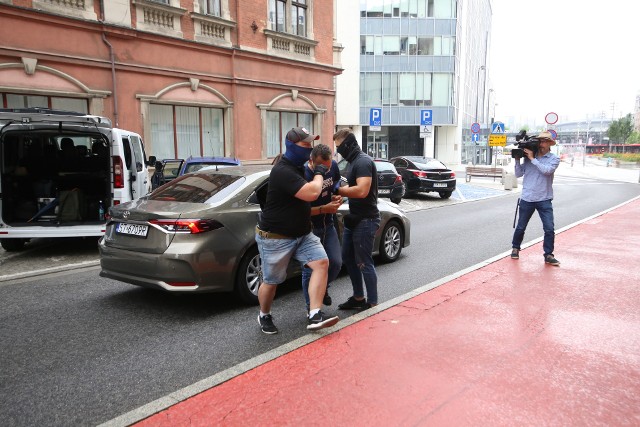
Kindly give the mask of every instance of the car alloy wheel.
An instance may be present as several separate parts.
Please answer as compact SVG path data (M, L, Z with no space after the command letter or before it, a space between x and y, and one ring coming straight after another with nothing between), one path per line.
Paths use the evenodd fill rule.
M401 229L395 221L390 221L385 227L382 234L379 251L380 256L384 262L392 262L398 259L402 250L403 242L403 233Z
M235 294L245 303L251 305L258 305L258 290L261 280L261 261L257 246L252 246L243 257L238 269L235 287Z

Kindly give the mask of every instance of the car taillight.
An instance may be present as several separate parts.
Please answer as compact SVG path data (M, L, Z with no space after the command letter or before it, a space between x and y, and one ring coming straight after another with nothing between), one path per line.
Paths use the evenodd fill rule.
M112 156L113 170L113 179L115 188L124 188L123 169L122 159L118 156Z
M171 232L196 234L217 229L223 227L223 225L217 221L213 220L199 219L180 219L176 220L170 219L158 219L154 220L150 220L149 223L159 226L166 230Z
M402 176L400 175L399 174L396 178L394 183L401 183L402 181Z
M415 170L407 169L411 172L416 176L419 177L426 177L427 175L428 174L424 171L419 170Z
M451 176L449 177L454 178L455 178L455 172L453 171L451 171Z

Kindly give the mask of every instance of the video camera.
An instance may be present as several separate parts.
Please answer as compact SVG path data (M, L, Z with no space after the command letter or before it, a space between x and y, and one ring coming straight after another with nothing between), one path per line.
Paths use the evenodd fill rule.
M534 156L536 156L538 151L540 139L536 137L532 137L527 135L525 130L521 130L519 134L516 134L517 148L511 150L511 158L522 158L526 157L526 156L523 150L526 148L532 151Z

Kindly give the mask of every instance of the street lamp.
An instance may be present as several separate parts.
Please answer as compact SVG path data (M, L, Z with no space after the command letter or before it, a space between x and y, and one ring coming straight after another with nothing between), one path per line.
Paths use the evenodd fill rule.
M477 72L476 89L476 97L477 95L476 103L475 118L474 122L478 124L478 112L479 92L479 77L480 71L485 69L485 65L479 67ZM480 152L479 147L476 151L476 163L479 163L479 156Z
M479 77L480 71L485 70L485 66L483 65L478 68L477 75L476 87L477 91L476 112L475 110L475 122L478 123L478 113L479 93Z
M491 121L491 115L490 100L492 92L494 92L494 89L489 89L487 99L487 113L486 118L488 125Z

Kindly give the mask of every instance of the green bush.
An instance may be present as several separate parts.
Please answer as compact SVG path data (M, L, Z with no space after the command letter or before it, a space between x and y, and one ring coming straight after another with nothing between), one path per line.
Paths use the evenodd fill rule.
M614 159L622 161L635 162L640 162L640 153L605 153L601 156L604 158L610 157Z

